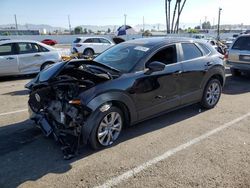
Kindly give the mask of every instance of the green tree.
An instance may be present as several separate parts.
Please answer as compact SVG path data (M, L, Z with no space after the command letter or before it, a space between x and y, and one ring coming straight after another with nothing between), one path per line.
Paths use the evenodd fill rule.
M202 29L211 29L211 24L208 20L207 22L203 22L202 25Z
M88 34L87 28L84 28L83 34Z
M77 34L82 34L83 32L82 27L78 26L74 28L74 33Z
M94 32L90 29L88 29L88 33L91 34Z

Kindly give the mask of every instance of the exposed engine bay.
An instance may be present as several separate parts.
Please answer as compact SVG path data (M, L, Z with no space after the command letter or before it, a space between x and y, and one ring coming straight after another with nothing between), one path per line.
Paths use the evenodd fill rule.
M113 75L104 69L97 67L87 67L83 65L78 66L70 66L65 68L57 75L49 81L36 83L34 81L27 86L30 90L30 97L28 103L33 114L31 117L41 129L46 136L52 136L63 146L61 147L65 159L70 159L77 153L82 139L82 128L86 120L92 111L81 104L80 95L81 93L97 84L116 78L118 75L113 74Z

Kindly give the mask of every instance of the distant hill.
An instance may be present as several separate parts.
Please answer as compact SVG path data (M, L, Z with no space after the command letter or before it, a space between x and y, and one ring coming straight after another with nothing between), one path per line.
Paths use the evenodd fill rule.
M54 27L49 25L43 24L35 25L37 24L28 24L22 25L18 24L18 29L23 30L40 30L45 29L49 32L52 32L56 30L63 31L67 28L59 27ZM7 24L3 25L0 25L0 29L10 29L15 28L15 24Z
M68 30L68 28L60 27L55 27L50 25L42 24L37 24L39 25L33 24L28 24L22 25L18 24L18 29L23 30L39 30L46 29L48 33L49 32L52 32L56 30L62 31L67 30ZM115 31L122 25L100 25L102 26L94 25L80 25L83 29L85 28L89 30L89 29L95 32L100 31L106 31L109 29L114 32ZM163 30L165 29L165 25L161 24L145 24L144 27L145 30L152 30L150 29L159 30ZM15 28L15 24L7 24L3 25L0 25L0 29L13 29ZM136 25L131 25L136 31L140 31L143 27L143 25L142 24L138 24ZM74 29L73 27L72 29Z

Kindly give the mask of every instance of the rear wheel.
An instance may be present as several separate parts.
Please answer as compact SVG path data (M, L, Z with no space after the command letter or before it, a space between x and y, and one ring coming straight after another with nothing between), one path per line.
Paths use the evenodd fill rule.
M55 63L53 62L46 62L42 64L40 68L40 72L41 71L46 68L47 68L53 64Z
M217 79L211 79L207 84L203 93L203 97L201 103L201 105L205 108L210 109L214 107L215 107L218 102L220 98L222 89L220 81Z
M124 120L122 111L118 108L114 106L113 105L110 109L104 112L99 111L99 109L94 113L98 113L97 116L96 121L92 123L94 123L94 127L90 135L89 142L92 148L95 149L99 149L107 147L112 145L118 138L122 130Z
M241 72L237 69L233 68L230 68L230 70L233 76L241 76Z
M84 49L83 55L90 56L88 57L93 57L94 53L95 52L91 49L86 49L85 51Z

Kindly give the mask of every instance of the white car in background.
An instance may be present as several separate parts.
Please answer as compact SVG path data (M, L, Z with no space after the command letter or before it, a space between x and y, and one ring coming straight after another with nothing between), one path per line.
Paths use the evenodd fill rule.
M56 49L45 44L36 41L22 40L5 40L0 42L0 76L21 75L34 73L38 72L47 66L57 62L61 61L61 57L60 52Z
M73 43L72 42L71 52L74 53L81 53L84 55L88 56L92 56L95 54L99 54L106 50L107 49L115 45L115 43L110 40L106 38L100 37L77 37Z

